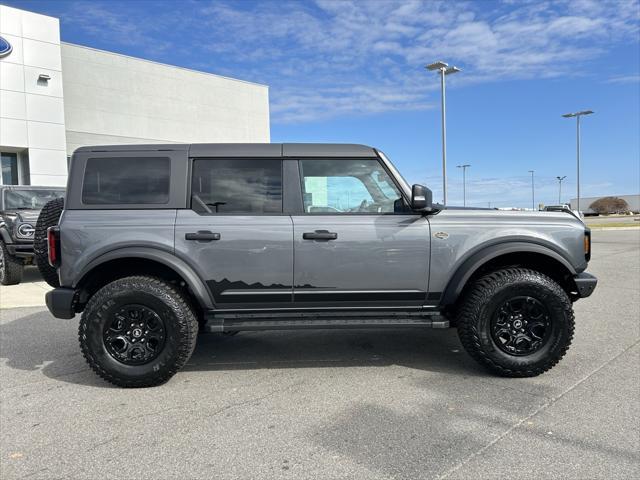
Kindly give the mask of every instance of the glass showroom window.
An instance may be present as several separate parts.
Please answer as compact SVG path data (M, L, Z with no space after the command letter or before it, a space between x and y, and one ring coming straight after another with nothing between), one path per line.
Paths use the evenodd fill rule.
M18 163L17 154L13 153L0 153L0 164L2 172L2 184L7 185L16 185L19 183L18 174Z

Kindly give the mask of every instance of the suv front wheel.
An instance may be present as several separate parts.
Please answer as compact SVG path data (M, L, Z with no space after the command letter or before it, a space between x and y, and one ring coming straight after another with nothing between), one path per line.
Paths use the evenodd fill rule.
M134 276L120 279L106 285L93 295L87 304L81 319L79 329L79 339L82 352L92 369L105 380L122 387L147 387L162 384L172 377L189 359L195 347L198 330L198 321L187 299L169 283L155 277Z
M3 241L0 239L0 283L3 285L13 285L18 284L21 282L23 275L23 264L22 260L11 255Z
M458 333L463 346L471 356L495 374L510 377L527 377L536 376L550 369L564 356L572 341L574 330L574 316L571 303L564 289L550 278L537 271L519 268L509 268L490 273L478 279L466 293L457 317Z

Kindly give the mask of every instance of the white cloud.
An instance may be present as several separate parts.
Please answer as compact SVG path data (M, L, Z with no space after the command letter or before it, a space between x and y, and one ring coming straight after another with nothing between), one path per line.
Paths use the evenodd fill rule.
M622 75L614 76L610 78L605 83L621 84L636 83L640 82L640 75L636 74L637 75Z
M128 10L116 11L107 4L83 3L71 9L70 19L92 35L106 37L115 33L114 42L137 46L153 54L180 47L183 38L199 40L185 48L185 57L193 58L193 64L210 71L269 84L274 122L297 122L346 115L429 108L437 99L431 94L438 86L424 71L424 64L441 58L459 65L466 71L454 81L460 85L504 79L548 78L584 74L586 65L615 46L638 39L640 18L637 0L609 0L505 1L501 2L393 0L360 1L352 0L316 0L312 3L289 1L253 3L215 0L207 3L187 2L178 16L148 12L147 21L142 22ZM637 76L622 72L610 82L624 83ZM131 10L145 3L131 2Z

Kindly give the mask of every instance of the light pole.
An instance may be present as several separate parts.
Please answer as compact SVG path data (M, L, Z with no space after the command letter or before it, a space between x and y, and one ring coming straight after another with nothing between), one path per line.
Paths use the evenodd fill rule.
M580 213L580 117L584 115L589 115L595 112L588 110L578 112L563 114L562 117L569 118L576 117L576 138L577 160L577 209L579 215Z
M535 203L534 184L534 170L530 170L528 171L531 175L531 182L532 202L532 210L536 211L535 210Z
M563 177L558 176L556 177L559 183L559 189L558 204L562 204L561 199L561 192L562 192L561 188L562 182L566 177L567 176L561 176Z
M457 168L462 168L463 172L463 206L466 206L466 169L472 165L469 164L465 164L461 165L457 165Z
M454 66L449 67L447 63L438 60L437 62L427 65L426 68L432 71L438 70L440 72L441 80L441 108L442 130L442 141L443 185L443 204L447 205L447 185L446 162L446 112L445 89L445 76L451 74L461 71L460 69Z

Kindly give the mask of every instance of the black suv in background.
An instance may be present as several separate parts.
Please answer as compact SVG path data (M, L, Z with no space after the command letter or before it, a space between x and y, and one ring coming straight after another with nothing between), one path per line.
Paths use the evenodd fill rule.
M34 186L15 186L0 186L0 284L5 285L12 285L21 283L24 265L34 264L34 237L37 220L41 209L48 202L57 198L64 197L65 189L60 187Z

